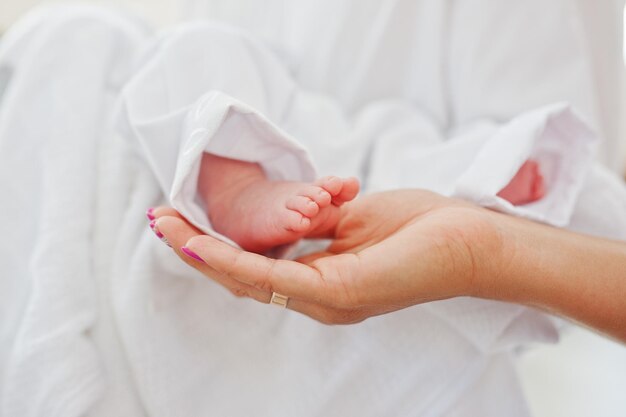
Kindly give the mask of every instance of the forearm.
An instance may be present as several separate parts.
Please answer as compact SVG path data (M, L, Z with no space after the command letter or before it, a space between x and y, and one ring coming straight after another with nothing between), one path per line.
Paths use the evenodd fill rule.
M480 288L484 292L480 296L532 306L560 316L566 317L626 342L626 243L587 236L526 221L502 216L503 243L502 260L499 266L501 273L493 273Z

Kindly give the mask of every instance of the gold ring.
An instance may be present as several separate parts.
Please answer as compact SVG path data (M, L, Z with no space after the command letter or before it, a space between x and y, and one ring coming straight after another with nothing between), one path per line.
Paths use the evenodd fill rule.
M270 304L273 304L281 307L286 308L289 298L289 297L273 292L271 297Z

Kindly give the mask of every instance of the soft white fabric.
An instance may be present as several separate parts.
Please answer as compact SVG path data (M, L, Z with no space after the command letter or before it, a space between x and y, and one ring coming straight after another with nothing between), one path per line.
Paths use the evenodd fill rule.
M107 189L107 176L117 177L113 168L104 175L98 173L100 155L115 159L111 152L115 145L104 146L103 138L110 139L116 93L129 75L143 37L139 25L112 13L84 8L60 9L52 8L38 11L29 16L4 38L0 48L0 66L12 74L0 106L0 172L2 196L2 223L5 236L0 248L0 263L4 272L0 281L1 306L0 409L3 416L82 416L108 389L103 362L91 333L96 322L103 319L98 300L102 288L98 282L104 272L101 261L111 263L105 256L112 252L114 235L101 232L98 222L109 209L100 214L98 208L112 201L118 208L120 199L125 199L123 188ZM103 247L97 245L104 236L110 243Z
M600 128L604 141L600 149L600 158L608 167L620 175L624 174L626 167L626 141L623 137L626 133L626 126L623 115L626 109L626 92L624 60L624 22L623 15L626 2L622 0L606 0L602 2L591 2L587 0L576 0L579 9L587 47L591 56L594 85L597 92L595 99L596 106L599 110Z
M626 193L622 183L598 167L588 170L594 136L569 106L557 103L566 100L594 123L585 52L579 47L576 15L567 2L479 0L451 3L438 1L330 1L290 2L273 0L260 8L234 10L231 2L212 2L214 16L247 28L252 34L219 24L196 23L150 38L135 24L103 12L64 9L35 18L2 44L0 64L11 76L0 108L1 190L10 202L0 260L11 277L3 281L3 317L10 317L2 327L2 415L124 416L267 415L277 416L362 415L527 415L508 354L524 343L555 340L557 332L545 316L519 306L464 298L424 305L348 327L327 327L292 313L235 298L183 264L147 230L144 209L168 201L206 231L212 232L194 193L202 150L261 163L272 178L304 180L319 174L359 175L369 190L418 185L554 224L568 225L597 234L626 239ZM530 155L548 168L549 193L544 203L515 209L494 196Z

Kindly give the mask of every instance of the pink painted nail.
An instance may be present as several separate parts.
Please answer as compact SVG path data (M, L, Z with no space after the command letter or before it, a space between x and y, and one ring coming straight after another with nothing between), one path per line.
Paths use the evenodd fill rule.
M188 248L186 247L181 247L181 251L187 255L188 256L201 262L205 263L203 259L198 256L198 255Z
M156 225L156 220L152 220L149 224L149 225L151 229L159 239L167 245L167 246L172 247L171 245L165 236L159 231L157 226Z
M153 215L154 209L155 208L150 208L146 211L146 215L149 220L155 220L155 216Z
M149 225L152 230L160 240L164 238L164 235L160 232L156 226L156 220L152 220Z

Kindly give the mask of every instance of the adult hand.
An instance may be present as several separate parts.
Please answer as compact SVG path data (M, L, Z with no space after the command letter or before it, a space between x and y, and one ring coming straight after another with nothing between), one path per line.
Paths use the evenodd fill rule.
M425 302L466 295L527 305L569 318L625 342L626 336L626 243L582 235L498 213L424 191L406 190L371 195L343 206L341 220L330 237L334 239L327 251L310 255L296 261L276 260L239 250L201 233L190 225L172 209L160 208L155 211L155 231L165 235L181 259L240 296L248 296L267 304L274 292L290 297L288 307L325 323L333 324L358 322L370 317ZM186 246L187 255L180 250Z
M239 296L246 296L267 303L275 292L289 297L288 308L308 315L324 323L352 323L419 303L475 293L478 276L489 276L501 267L495 261L503 257L494 255L503 249L503 241L492 212L429 192L417 190L405 190L370 195L344 206L341 219L331 237L334 241L325 252L313 254L295 261L277 260L239 250L201 233L186 222L173 209L159 208L152 213L157 217L155 227L169 240L181 259ZM187 254L178 249L185 246ZM188 255L197 255L197 260Z

